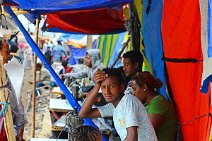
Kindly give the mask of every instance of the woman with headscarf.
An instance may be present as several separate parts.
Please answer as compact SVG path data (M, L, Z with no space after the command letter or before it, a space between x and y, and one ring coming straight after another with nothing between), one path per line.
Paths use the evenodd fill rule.
M95 72L99 69L102 70L103 68L103 64L101 63L100 50L98 49L90 49L86 51L85 61L86 67L82 70L78 72L74 73L69 73L62 75L67 78L67 77L76 78L83 78L88 77L90 81L90 86L94 86L93 76Z

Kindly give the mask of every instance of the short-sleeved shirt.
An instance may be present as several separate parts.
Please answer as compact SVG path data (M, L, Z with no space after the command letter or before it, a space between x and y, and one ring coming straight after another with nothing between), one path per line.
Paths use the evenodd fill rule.
M98 107L98 109L102 117L113 116L113 119L115 127L122 141L127 137L127 128L129 127L136 126L138 127L137 132L138 130L138 141L157 141L157 138L155 132L151 123L149 119L146 111L144 106L143 105L137 98L132 95L124 95L118 104L116 108L110 103L104 106L100 107Z
M156 130L156 134L158 139L158 141L174 141L176 136L177 125L177 121L175 112L173 107L166 99L159 95L152 99L148 105L146 105L146 109L148 114L158 114L164 116L164 121L160 127Z
M62 59L62 55L67 55L67 54L64 48L60 45L59 45L55 47L54 46L52 53L54 63L56 61L61 61Z

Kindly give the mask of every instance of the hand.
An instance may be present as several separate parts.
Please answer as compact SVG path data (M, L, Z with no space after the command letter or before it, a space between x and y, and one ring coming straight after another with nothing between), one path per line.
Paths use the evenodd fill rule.
M18 128L18 133L17 137L19 141L22 141L23 139L23 129L22 128Z
M65 79L65 78L64 74L60 74L62 75L59 75L59 77L61 80Z
M94 80L95 84L100 84L100 82L106 79L106 73L105 75L104 71L97 70L94 75Z

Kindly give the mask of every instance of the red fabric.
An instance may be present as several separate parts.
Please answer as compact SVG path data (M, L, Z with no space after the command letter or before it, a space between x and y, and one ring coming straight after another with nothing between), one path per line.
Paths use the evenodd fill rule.
M5 130L3 126L1 133L0 134L0 141L7 141L6 131Z
M200 20L199 0L175 0L177 1L164 0L164 4L162 20L162 32L163 44L164 56L168 58L176 58L180 59L193 58L200 60L203 59L201 47ZM201 82L201 78L203 70L203 61L199 61L196 63L180 63L166 62L167 71L168 75L168 80L170 84L177 113L181 124L191 120L196 117L209 113L211 107L210 104L210 90L207 95L200 93ZM186 124L182 126L182 135L184 141L204 141L209 140L209 136L211 123L211 119L208 115L204 117Z
M73 11L65 11L53 13L47 15L47 28L58 28L65 31L82 33L91 34L102 34L115 31L124 30L125 29L124 24L123 14L122 10L108 9L96 9L98 10L93 10Z
M4 125L4 121L2 127L2 128L0 132L0 141L7 141L6 131L5 130ZM2 109L2 105L0 105L0 111Z
M66 66L65 69L65 73L71 73L73 68L68 66Z

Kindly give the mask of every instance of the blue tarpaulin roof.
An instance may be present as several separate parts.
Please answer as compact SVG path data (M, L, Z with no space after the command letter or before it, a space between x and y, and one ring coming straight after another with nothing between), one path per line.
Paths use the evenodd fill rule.
M133 0L89 0L26 0L11 0L16 3L17 3L17 7L28 11L29 13L25 15L30 22L35 23L35 19L36 19L41 15L50 13L55 12L53 13L60 11L73 11L86 10L105 9L115 9L120 8L120 6L133 1ZM115 32L120 32L120 30L118 31L116 30ZM109 32L112 33L113 33L113 31Z
M130 2L133 0L12 0L20 6L17 7L27 10L44 10L53 11L70 10L83 10L92 9L105 8L109 8L125 4Z

